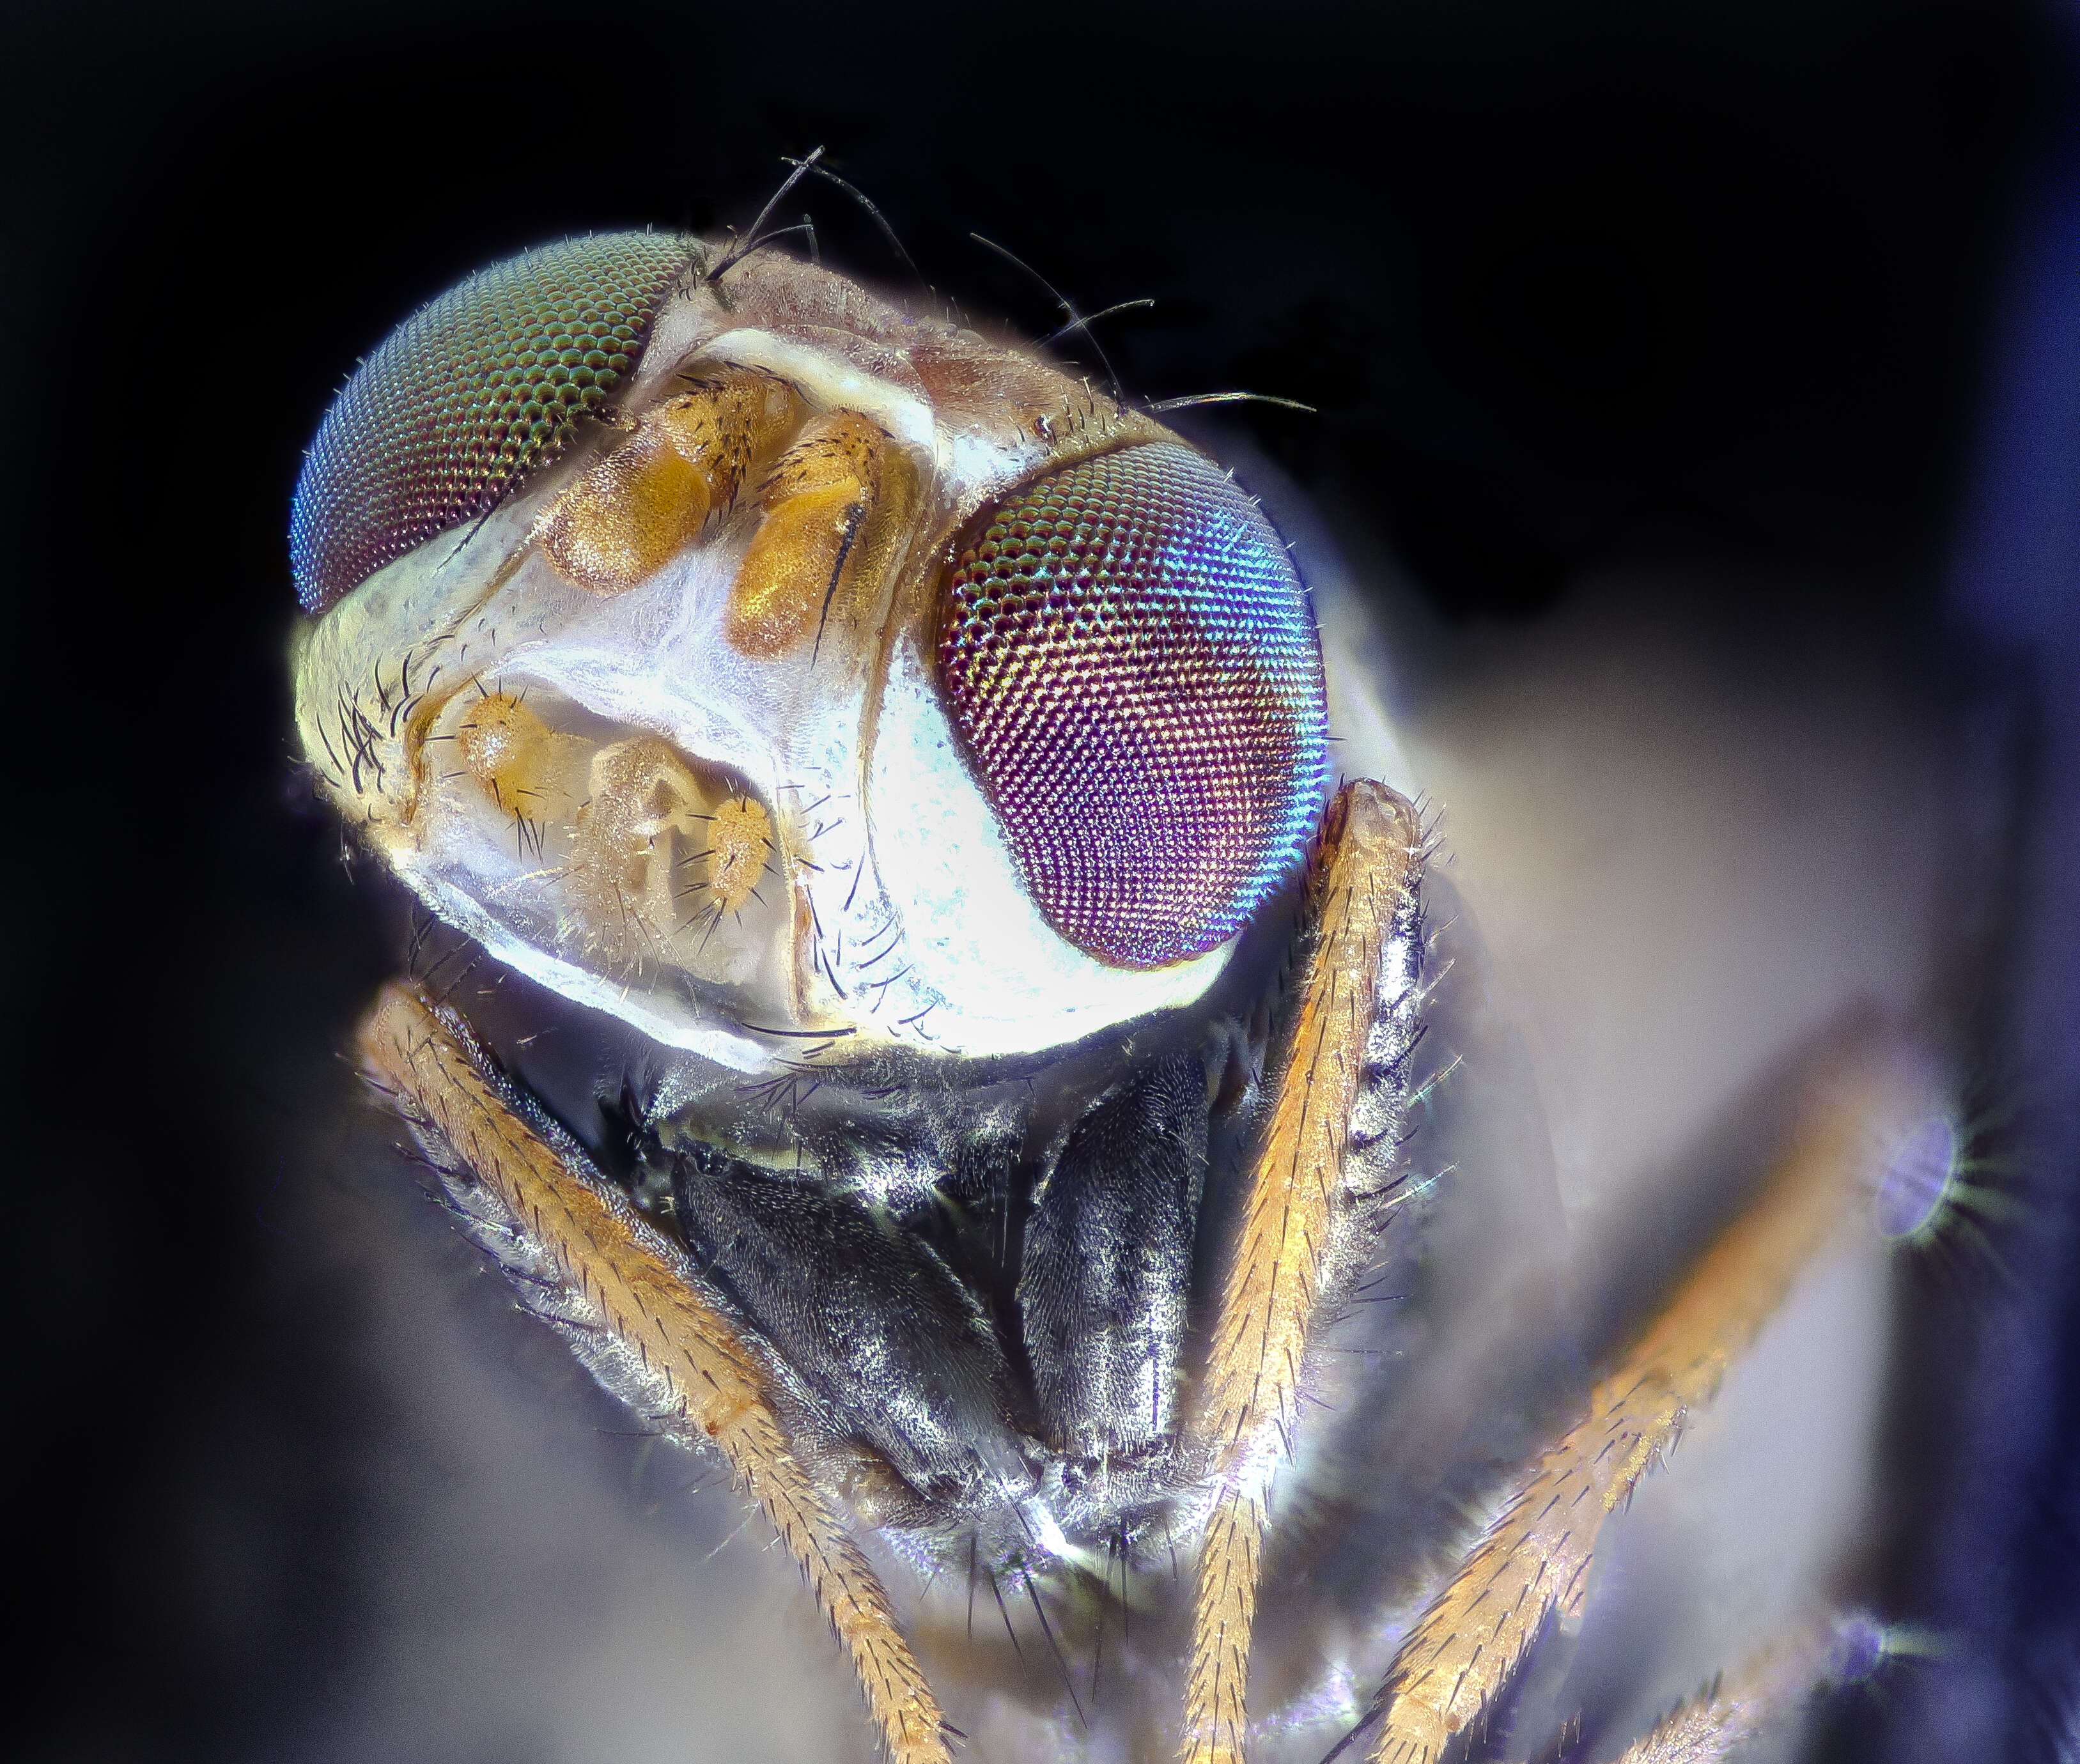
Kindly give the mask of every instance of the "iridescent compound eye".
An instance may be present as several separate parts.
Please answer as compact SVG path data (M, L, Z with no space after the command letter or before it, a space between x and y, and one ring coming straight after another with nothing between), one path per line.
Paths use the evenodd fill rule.
M1281 541L1253 502L1212 462L1180 444L1155 442L1079 463L1013 492L969 531L941 589L937 658L941 688L1032 897L1055 929L1085 953L1126 967L1156 967L1207 952L1234 933L1291 869L1319 806L1325 773L1326 699L1319 645L1309 599Z
M522 254L472 276L398 327L355 373L325 416L300 479L291 516L291 557L299 597L307 610L320 612L380 568L442 531L483 515L570 444L580 416L599 413L634 369L660 304L690 266L689 242L674 235L630 233L566 241Z

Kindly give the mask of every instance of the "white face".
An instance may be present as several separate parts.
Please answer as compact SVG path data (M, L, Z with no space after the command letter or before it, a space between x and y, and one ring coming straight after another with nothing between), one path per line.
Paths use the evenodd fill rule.
M432 910L525 974L672 1045L748 1071L811 1047L908 1045L975 1057L1038 1051L1201 996L1251 916L1291 877L1322 797L1326 714L1311 607L1275 533L1218 469L1155 423L1025 354L884 305L832 275L760 255L706 279L698 245L628 235L656 287L617 382L516 467L482 431L501 395L494 358L482 308L571 270L552 248L486 273L403 326L342 394L307 468L296 516L300 587L317 610L297 661L298 725L325 789ZM1038 495L1062 520L1067 541L1028 533ZM615 240L587 242L595 274Z

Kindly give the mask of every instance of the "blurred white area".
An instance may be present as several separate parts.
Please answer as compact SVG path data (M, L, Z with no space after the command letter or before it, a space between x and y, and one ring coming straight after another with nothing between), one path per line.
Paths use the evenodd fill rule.
M338 1253L358 1261L366 1288L366 1372L393 1393L384 1436L367 1457L370 1523L359 1569L367 1655L339 1665L359 1681L342 1726L308 1735L296 1757L320 1764L685 1764L687 1760L823 1760L861 1764L877 1756L850 1674L786 1557L716 1468L632 1435L640 1423L607 1401L546 1328L515 1313L502 1284L440 1220L409 1192L409 1174L389 1167L398 1205L370 1210L343 1200L331 1224ZM342 1155L370 1157L381 1129L350 1139Z
M1608 1355L1612 1297L1672 1286L1702 1221L1726 1213L1725 1185L1755 1175L1724 1142L1808 1044L1860 1008L1910 1029L1936 991L1935 958L1960 872L1942 727L1891 657L1839 626L1743 617L1742 605L1797 606L1780 587L1636 568L1585 581L1548 618L1416 642L1436 668L1386 710L1443 838L1440 857L1492 960L1490 987L1527 1040L1568 1230L1546 1246L1588 1355ZM1886 1251L1874 1226L1811 1269L1721 1393L1604 1536L1579 1637L1565 1638L1527 1691L1508 1757L1525 1757L1570 1712L1590 1712L1591 1757L1611 1757L1673 1707L1841 1598L1868 1512L1893 1296ZM1356 656L1369 643L1353 608L1337 607L1323 623ZM1496 1266L1490 1307L1514 1294L1522 1269Z
M1758 628L1736 612L1747 597L1738 580L1673 580L1645 569L1587 581L1550 618L1468 638L1446 693L1430 696L1403 731L1440 815L1453 874L1516 996L1533 1050L1565 1206L1591 1235L1599 1209L1634 1207L1705 1123L1841 1009L1863 1000L1907 1014L1924 1003L1955 853L1940 735L1926 710L1907 700L1881 659L1839 631Z

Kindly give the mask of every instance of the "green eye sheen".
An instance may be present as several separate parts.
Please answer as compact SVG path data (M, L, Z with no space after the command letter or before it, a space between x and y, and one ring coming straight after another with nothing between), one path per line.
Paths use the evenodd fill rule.
M689 241L673 233L623 233L564 241L523 253L474 274L400 325L355 372L325 417L299 480L290 526L291 563L299 597L308 611L321 611L380 568L441 532L482 516L570 443L580 417L602 413L635 369L660 305L693 263Z

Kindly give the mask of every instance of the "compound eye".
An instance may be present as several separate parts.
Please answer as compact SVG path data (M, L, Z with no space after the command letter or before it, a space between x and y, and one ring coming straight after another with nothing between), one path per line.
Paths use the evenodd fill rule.
M473 275L398 327L352 376L325 416L300 478L291 515L291 558L299 599L309 612L321 611L380 568L442 531L482 516L570 445L583 415L600 413L631 375L659 307L690 264L689 242L674 235L629 233L561 242L522 254Z
M1326 697L1319 640L1308 597L1279 538L1253 502L1212 462L1181 444L1143 444L1077 463L1013 492L970 529L941 586L937 664L941 689L1031 895L1051 925L1084 953L1124 967L1158 967L1211 950L1245 922L1296 863L1320 802L1325 773Z

